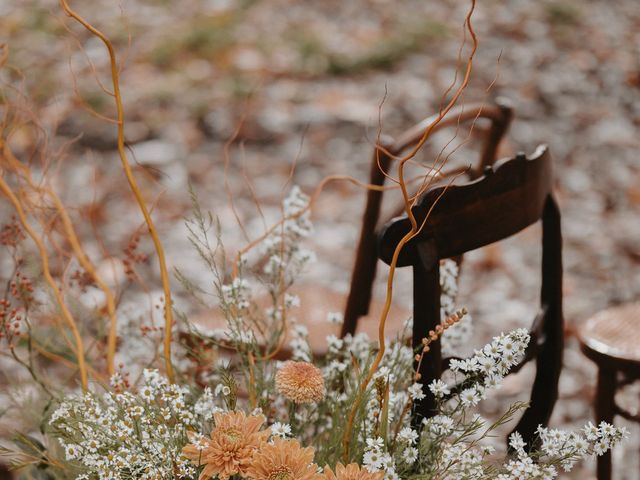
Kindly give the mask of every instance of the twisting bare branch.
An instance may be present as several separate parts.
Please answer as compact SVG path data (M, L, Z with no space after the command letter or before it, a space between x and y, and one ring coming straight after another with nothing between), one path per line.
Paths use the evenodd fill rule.
M171 292L169 278L163 246L159 238L156 228L134 176L128 160L125 148L124 125L124 112L120 88L119 70L114 47L110 39L103 33L88 22L70 7L67 0L60 0L61 5L66 14L78 22L88 31L101 40L107 49L109 53L112 84L117 113L117 141L119 157L128 182L132 192L141 211L150 234L158 257L161 280L165 297L164 312L165 321L164 342L164 358L166 373L170 382L174 382L174 374L171 359L171 350L173 317Z
M475 0L471 0L471 4L465 19L465 25L472 39L472 47L468 58L464 77L462 82L449 102L432 123L428 125L419 141L407 155L401 158L398 164L398 174L397 179L399 183L403 198L405 212L411 224L411 229L400 241L396 247L390 264L387 285L386 298L379 322L378 335L379 346L377 354L366 376L360 386L359 391L349 415L343 439L343 457L346 462L349 458L349 450L354 421L367 388L379 366L385 352L385 327L391 306L393 294L393 282L400 252L409 241L417 235L422 227L418 225L417 221L412 211L412 207L415 201L411 199L404 176L404 168L406 163L415 157L430 136L436 126L454 106L467 87L471 75L473 60L478 44L477 38L471 24L471 17L475 8ZM428 220L427 215L422 225ZM427 189L431 181L426 185Z
M30 224L20 201L6 182L3 176L0 176L0 191L7 197L14 207L18 215L20 222L37 247L42 264L43 273L45 280L51 289L60 308L61 314L71 330L75 343L75 352L81 379L81 385L85 391L88 387L88 377L84 351L83 341L73 317L64 300L62 292L56 283L51 274L49 266L49 259L47 251L43 241Z

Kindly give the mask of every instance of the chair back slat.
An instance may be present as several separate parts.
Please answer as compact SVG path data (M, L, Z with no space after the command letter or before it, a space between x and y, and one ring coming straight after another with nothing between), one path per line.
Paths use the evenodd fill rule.
M464 105L453 109L442 119L438 122L439 115L436 114L426 118L406 131L393 143L389 145L388 150L394 155L400 155L406 150L416 145L422 138L426 129L431 125L435 123L431 131L432 135L438 131L452 126L456 126L469 121L475 121L481 118L490 119L491 127L487 133L482 150L479 165L471 173L471 177L475 178L487 166L492 164L496 159L496 153L500 142L507 130L513 117L513 110L510 100L503 98L497 98L494 104L480 104L469 107Z
M500 161L493 168L487 169L480 179L461 185L443 186L429 190L412 210L419 225L426 222L418 235L405 246L398 259L398 267L413 265L417 261L416 244L426 242L431 245L431 263L444 258L450 258L490 244L515 234L542 218L545 202L552 189L552 173L551 158L546 147L540 147L530 159L521 154L512 159ZM389 264L400 239L411 229L407 216L393 219L384 227L379 238L379 254L381 259ZM422 251L421 261L430 261Z

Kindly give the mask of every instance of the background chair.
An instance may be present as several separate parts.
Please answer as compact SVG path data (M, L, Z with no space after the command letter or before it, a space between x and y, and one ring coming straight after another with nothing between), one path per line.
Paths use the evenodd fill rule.
M640 422L640 417L622 409L615 402L615 394L623 386L640 379L640 303L632 303L611 308L598 313L586 321L581 327L579 335L582 352L598 366L598 376L595 403L596 421L612 423L616 414L629 420ZM597 458L597 479L606 480L611 478L612 463L610 450Z
M529 445L535 437L535 431L539 424L547 425L558 395L558 383L562 362L563 340L561 236L559 210L552 193L552 160L546 147L539 147L531 158L519 153L515 158L501 161L494 167L487 167L482 177L465 184L452 186L444 193L445 187L433 188L426 193L412 210L419 225L429 215L428 221L422 231L404 247L398 261L398 267L411 266L413 270L414 305L413 346L419 348L423 337L441 321L440 304L439 264L441 259L450 258L504 239L541 220L543 229L542 282L539 312L531 327L531 340L524 362L536 357L537 370L531 395L531 402L515 429L520 432ZM441 355L440 340L432 344L427 361L422 362L421 369L425 399L415 403L413 415L416 422L434 414L435 399L427 387L431 380L440 377L447 364ZM404 216L393 220L385 226L379 237L379 255L382 260L389 264L398 241L410 230L409 220Z

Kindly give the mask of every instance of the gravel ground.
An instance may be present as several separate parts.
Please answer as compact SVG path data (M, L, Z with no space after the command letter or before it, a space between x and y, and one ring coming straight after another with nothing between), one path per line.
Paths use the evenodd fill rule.
M448 0L439 2L364 0L310 2L209 0L173 2L130 0L122 3L124 15L110 2L101 0L77 7L114 38L119 48L127 53L122 79L127 116L127 138L146 192L154 202L169 261L197 281L211 281L190 250L182 220L189 210L188 183L192 184L203 206L220 216L228 246L243 240L227 200L224 181L224 144L238 130L229 154L228 188L251 237L263 228L249 191L255 188L267 220L277 218L279 198L294 159L297 165L292 181L309 192L327 174L343 173L365 180L373 142L380 122L385 134L395 135L437 109L443 93L454 77L467 3ZM515 118L502 152L529 151L546 142L554 158L557 192L563 219L567 348L559 401L552 423L556 426L576 426L591 418L595 367L580 354L574 335L584 320L602 308L640 298L640 134L640 9L636 0L512 2L482 1L472 17L480 44L465 102L471 103L503 96L514 102ZM54 146L76 139L60 159L57 183L70 205L85 213L96 210L102 220L96 231L105 243L99 245L88 225L84 232L88 250L97 253L104 248L119 257L140 220L121 184L113 126L83 112L73 91L79 91L87 104L106 116L114 113L90 75L85 58L91 58L99 72L106 73L106 57L98 42L72 27L87 56L82 55L62 25L63 16L53 0L32 1L0 0L1 28L12 50L10 62L25 74L24 85ZM496 247L466 255L459 302L474 314L477 345L501 330L527 325L535 312L539 286L540 228L532 227ZM332 184L321 197L313 216L317 228L312 242L320 260L307 277L308 282L346 290L365 193L347 184ZM614 453L617 479L639 479L640 427L631 424L632 439ZM485 406L486 414L521 396L532 374L526 369L505 385L501 394ZM399 272L397 302L410 306L409 272ZM451 162L470 162L475 154L471 144L453 153ZM423 155L428 161L451 136L436 136ZM587 465L566 478L593 478L593 465ZM622 400L637 410L638 390L631 387ZM140 273L153 285L153 265L140 265ZM16 146L25 148L32 139L17 137ZM150 244L143 238L139 250L151 253Z

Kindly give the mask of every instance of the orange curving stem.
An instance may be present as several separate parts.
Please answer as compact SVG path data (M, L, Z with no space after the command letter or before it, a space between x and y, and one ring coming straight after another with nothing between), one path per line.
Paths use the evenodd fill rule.
M114 97L117 113L117 134L118 152L128 183L142 213L152 239L158 257L161 280L165 297L164 314L165 321L164 344L164 357L166 374L169 381L174 382L174 374L171 359L171 349L173 318L171 293L168 273L164 251L154 224L131 169L125 150L124 129L124 113L119 82L119 72L117 64L115 50L109 38L69 7L67 0L60 0L61 5L66 14L74 19L90 32L102 41L109 53Z

